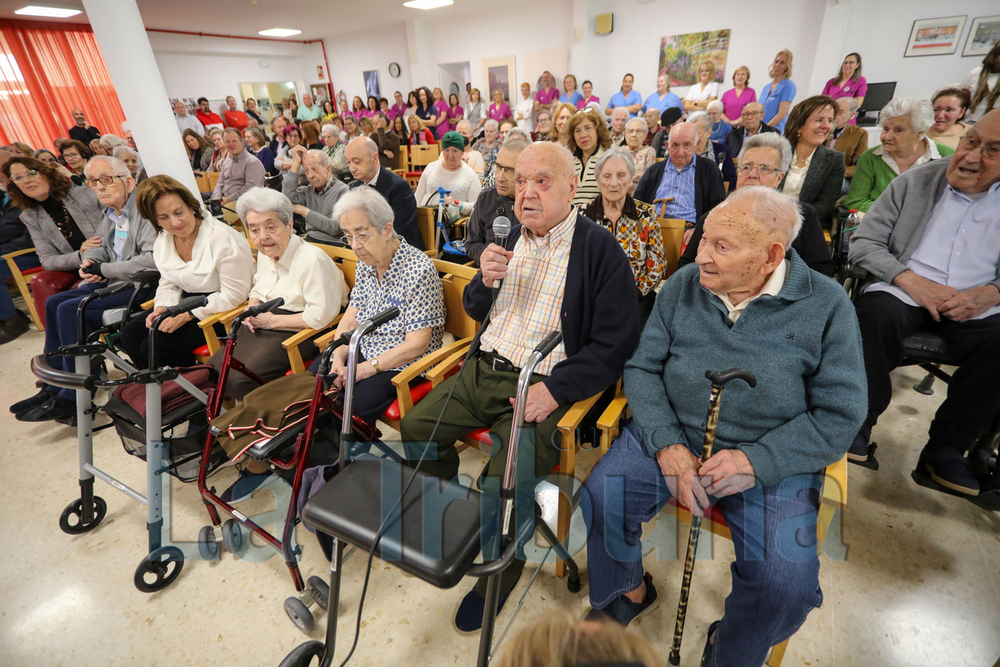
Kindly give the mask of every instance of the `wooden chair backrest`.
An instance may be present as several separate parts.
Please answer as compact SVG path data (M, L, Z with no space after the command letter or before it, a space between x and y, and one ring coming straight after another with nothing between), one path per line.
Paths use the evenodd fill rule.
M678 263L682 251L683 237L685 229L685 220L673 219L659 218L661 229L667 266L663 276L665 280L678 269Z
M478 328L478 323L466 314L463 306L462 299L465 288L475 277L479 273L478 269L442 260L434 259L435 268L442 274L442 283L446 313L445 330L453 335L457 340L474 336Z
M353 288L355 282L356 268L358 260L356 255L352 249L337 246L322 244L313 244L328 254L338 266L344 274L345 280L349 288Z
M196 181L200 193L211 192L212 188L210 184L210 179L207 173L203 172L195 172Z
M440 154L440 147L437 143L427 145L415 145L409 147L409 170L414 172L414 167L424 167L432 163L437 160Z
M399 168L405 171L407 169L409 162L409 147L406 145L401 143L399 151L398 162L398 168Z
M209 184L209 191L213 191L215 188L221 175L220 172L208 172Z
M437 209L434 207L422 206L418 206L417 215L418 228L424 241L425 247L428 251L433 251L436 255L436 241L437 237L436 228L436 219Z

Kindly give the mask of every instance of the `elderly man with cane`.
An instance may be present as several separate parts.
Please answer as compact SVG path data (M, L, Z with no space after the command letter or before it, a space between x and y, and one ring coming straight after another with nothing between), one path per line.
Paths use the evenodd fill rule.
M849 298L838 284L810 270L790 245L802 222L795 200L766 187L741 188L711 212L705 223L696 266L686 266L663 285L634 356L625 366L624 387L634 417L588 477L582 503L589 530L588 571L592 610L587 618L610 620L626 625L655 606L658 592L642 565L642 523L651 519L672 495L698 518L717 503L730 528L736 552L732 591L726 601L724 618L710 625L703 666L762 665L769 648L792 635L822 598L818 580L819 564L815 545L817 505L809 488L819 488L823 468L843 457L864 415L866 388L860 334ZM756 378L756 388L730 381L714 434L714 455L704 461L702 445L706 440L705 404L711 388L705 371L743 368Z

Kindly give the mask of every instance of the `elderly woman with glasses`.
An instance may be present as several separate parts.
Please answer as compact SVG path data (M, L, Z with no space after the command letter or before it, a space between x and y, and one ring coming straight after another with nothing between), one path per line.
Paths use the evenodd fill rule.
M319 248L304 241L295 235L293 227L293 204L286 195L267 188L255 187L240 195L236 205L237 214L247 227L251 241L258 250L257 266L249 296L248 308L278 298L285 300L280 308L247 319L238 334L235 356L265 383L283 375L290 369L287 353L282 344L289 334L309 328L318 330L327 327L347 302L348 289L343 275L331 258ZM228 396L240 400L259 385L240 372L231 372L225 388ZM315 356L319 353L311 339L299 345L304 357ZM208 362L221 369L225 349L220 349Z
M146 311L145 317L134 317L122 331L121 345L137 367L148 368L149 329L155 317L184 298L197 295L208 296L207 305L161 321L157 341L157 366L191 366L195 361L193 350L204 344L204 335L197 322L216 313L228 311L246 301L253 279L253 261L249 244L242 233L206 214L199 200L175 179L166 175L158 175L145 180L136 190L136 207L140 216L150 222L158 233L153 245L153 259L160 276L152 310Z
M641 323L645 324L656 298L655 287L659 284L667 265L660 226L653 206L633 199L630 190L634 182L635 167L631 151L624 147L614 147L603 153L597 161L595 171L600 194L589 204L580 208L583 214L614 234L629 260L635 279L638 292ZM636 117L630 124L642 118Z
M633 172L633 189L638 183L647 168L656 162L655 153L651 146L645 145L645 140L648 134L648 126L644 117L637 116L626 123L625 134L625 146L631 154L634 162Z
M912 168L930 161L953 155L956 149L927 138L924 133L934 124L934 114L929 101L909 98L894 98L882 109L879 115L882 128L880 145L867 150L859 158L844 205L846 208L867 212L893 179Z
M372 424L395 399L396 390L391 380L409 365L441 347L444 333L445 311L441 282L433 263L423 252L413 247L397 234L393 226L393 212L387 201L373 188L357 188L344 195L334 207L333 216L340 224L346 240L358 256L355 282L346 311L337 328L338 335L354 330L358 324L392 306L399 308L401 314L362 339L354 398L354 414ZM347 347L343 346L335 351L330 362L334 387L342 388L346 379Z
M59 148L60 152L60 156L68 168L73 173L71 179L74 185L78 186L83 185L84 177L83 172L88 160L93 156L92 151L80 141L73 140L63 142Z

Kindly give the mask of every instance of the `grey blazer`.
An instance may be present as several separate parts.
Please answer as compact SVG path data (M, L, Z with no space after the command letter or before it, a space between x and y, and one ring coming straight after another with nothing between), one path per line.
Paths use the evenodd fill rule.
M823 146L818 146L812 158L809 169L806 174L798 197L799 201L809 204L815 208L821 224L824 228L829 228L836 206L836 201L840 198L845 170L845 159L843 154ZM783 190L784 178L778 189Z
M116 260L113 245L115 233L115 225L109 216L105 216L98 233L101 237L101 245L84 252L82 258L102 263L101 272L110 284L130 279L133 274L143 270L156 268L153 256L153 246L158 232L151 224L137 213L134 191L123 210L129 219L128 235L123 246L120 260Z
M20 219L28 230L43 268L49 270L76 272L81 262L80 254L72 248L53 220L41 206L38 205L21 213ZM85 186L73 187L62 202L86 238L90 238L98 234L98 230L105 217L104 211L92 189Z

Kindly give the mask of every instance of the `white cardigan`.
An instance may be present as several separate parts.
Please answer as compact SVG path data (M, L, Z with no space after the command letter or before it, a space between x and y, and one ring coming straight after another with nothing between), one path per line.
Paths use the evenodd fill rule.
M227 311L246 301L253 283L254 263L249 244L241 233L207 215L201 223L192 250L192 260L186 263L176 251L173 236L161 230L154 243L153 258L161 277L154 301L154 307L177 305L182 297L182 293L210 293L207 305L193 310L191 314L199 320L214 314Z

